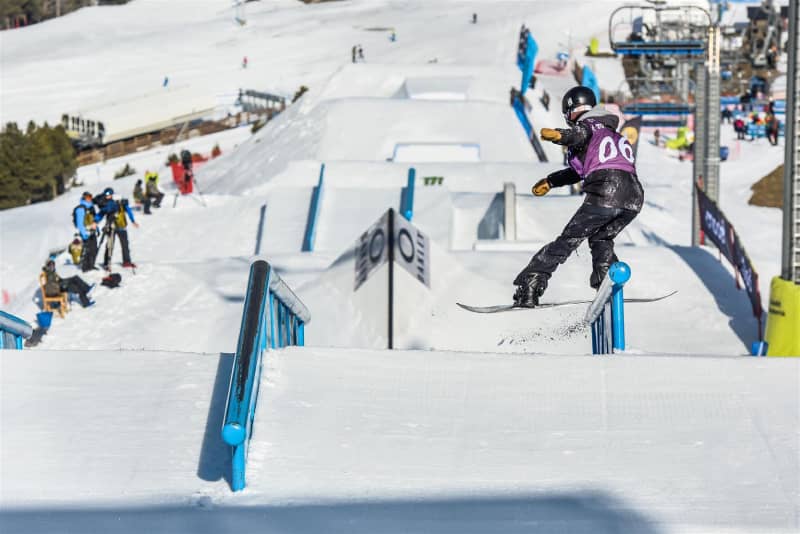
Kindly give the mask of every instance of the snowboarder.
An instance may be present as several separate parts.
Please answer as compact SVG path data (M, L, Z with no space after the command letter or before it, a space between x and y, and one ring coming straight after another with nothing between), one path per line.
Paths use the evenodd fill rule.
M572 184L583 181L584 202L564 228L561 235L538 251L514 281L517 288L513 298L516 307L537 307L552 274L584 240L588 239L592 257L593 268L590 278L590 286L595 289L599 287L609 268L616 260L613 240L640 212L643 202L643 189L637 177L633 150L627 139L616 131L619 121L617 116L598 106L593 90L580 86L569 89L562 99L562 112L569 128L563 129L541 128L541 139L568 147L569 167L553 173L538 181L532 189L535 196L544 196L551 188Z
M473 24L477 24L477 17L478 19L477 13L473 13L472 16L472 22Z
M113 198L114 192L112 188L108 187L103 192L104 202L96 219L99 222L105 215L106 219L106 225L104 229L105 237L108 241L104 256L103 268L109 271L113 252L114 237L118 237L121 243L123 259L123 267L135 268L136 266L131 260L130 255L127 231L128 218L135 227L139 227L128 204L127 199L117 199Z
M81 303L84 308L91 306L95 303L89 299L88 294L93 287L87 284L84 280L77 276L62 279L56 272L54 260L50 259L43 268L45 275L45 282L44 286L45 296L52 297L58 296L63 292L67 292L77 294Z
M352 63L356 63L357 61L357 45L354 45L351 51Z
M98 249L97 238L96 212L94 207L92 194L86 190L82 195L79 205L73 209L73 224L77 229L82 241L82 248L80 264L82 272L86 272L95 269L95 263Z
M242 62L242 68L245 69L247 68L248 64L248 60L247 56L244 56Z
M360 61L364 61L365 59L362 46L359 43L358 48L358 58Z

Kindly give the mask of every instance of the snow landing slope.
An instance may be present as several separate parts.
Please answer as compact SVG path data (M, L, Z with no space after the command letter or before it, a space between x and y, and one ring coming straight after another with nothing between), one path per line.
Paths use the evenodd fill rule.
M439 2L348 1L307 6L293 0L248 3L248 25L235 27L228 8L200 1L190 14L176 2L136 0L125 6L85 9L58 20L3 34L3 120L57 120L61 113L115 95L133 100L165 77L212 94L231 95L240 87L257 87L291 97L301 83L311 90L255 136L241 131L223 147L224 157L197 172L208 208L195 197L182 197L132 229L132 253L142 266L117 289L95 288L96 306L56 320L39 349L0 358L0 466L0 528L3 532L102 531L123 534L154 531L375 532L796 532L798 528L798 370L796 361L739 357L757 333L744 292L735 292L728 269L707 249L689 249L690 166L646 142L639 145L639 170L648 201L639 218L618 238L618 252L634 269L626 294L632 298L680 290L668 301L626 308L629 354L593 359L586 331L576 326L584 309L538 310L485 318L459 309L454 303L495 304L510 299L511 281L539 246L560 231L582 199L557 192L540 199L528 194L531 183L559 166L558 146L546 165L536 161L507 103L508 88L520 77L513 62L520 23L530 25L546 59L570 41L577 47L605 34L613 2ZM247 267L258 250L312 310L307 346L267 354L245 492L229 492L229 456L218 437L240 320ZM419 183L413 223L432 238L431 290L405 279L397 307L399 340L406 350L385 352L379 281L353 292L354 267L348 258L356 239L386 208L397 208L409 166L422 177L443 177L441 187ZM36 275L46 253L72 236L67 221L74 197L0 214L3 288L16 295L9 309L33 319ZM736 223L765 280L776 271L776 212L746 206L748 184L781 158L759 141L732 147L732 165L722 165L722 206ZM148 166L164 163L165 147L80 172L87 187L129 189ZM557 271L546 300L586 298L590 258L585 246ZM451 156L395 159L396 146L469 143L479 147L480 161ZM300 253L310 196L323 162L327 165L316 251ZM495 199L506 181L517 184L518 242L506 242ZM547 88L556 103L570 78L541 76L534 97ZM556 105L547 113L534 100L534 126L561 125ZM351 45L362 43L370 65L347 65ZM135 176L112 182L113 171L140 157ZM614 91L623 80L599 80ZM397 30L398 42L388 41L388 27ZM59 272L74 273L59 256Z

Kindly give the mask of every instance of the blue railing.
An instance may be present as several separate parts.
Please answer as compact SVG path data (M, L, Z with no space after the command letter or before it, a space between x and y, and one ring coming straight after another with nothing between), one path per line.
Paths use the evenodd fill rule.
M33 329L31 325L20 318L6 312L0 311L0 349L10 349L23 350L23 339L29 338L33 334Z
M409 221L411 221L413 216L415 183L416 172L414 168L409 168L407 181L407 185L402 194L400 212Z
M610 268L597 293L596 297L588 307L584 321L591 326L592 336L592 354L608 354L625 349L624 305L623 286L631 278L630 266L623 262L616 262Z
M324 176L325 164L321 164L318 182L312 193L311 201L302 249L302 251L307 252L313 251L315 238L316 234L317 222L320 210Z
M245 475L248 447L252 433L261 374L263 354L268 348L279 348L291 345L304 345L304 327L310 320L309 311L266 261L258 260L251 265L239 337L235 354L222 431L222 439L232 447L232 489L237 492L245 487Z

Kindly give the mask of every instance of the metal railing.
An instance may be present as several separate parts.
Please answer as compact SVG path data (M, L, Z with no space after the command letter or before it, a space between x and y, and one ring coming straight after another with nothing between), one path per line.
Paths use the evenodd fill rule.
M402 194L400 213L409 221L411 221L413 216L416 172L414 168L409 168L407 181L407 185Z
M616 262L610 268L606 277L603 281L594 300L589 304L584 321L591 326L592 336L592 354L610 354L616 351L625 349L624 303L623 286L630 279L631 273L630 268L625 262Z
M0 311L0 349L10 349L23 350L23 339L31 337L33 330L32 326L20 318L6 312Z
M307 252L313 251L319 214L321 207L325 166L323 162L320 168L320 172L317 186L313 189L306 228L302 247L302 251Z
M221 430L223 440L233 448L231 489L238 491L245 487L247 452L252 434L261 374L263 355L268 348L280 348L291 345L304 346L304 327L310 320L310 312L266 261L258 260L251 265L240 331L231 376L224 421Z

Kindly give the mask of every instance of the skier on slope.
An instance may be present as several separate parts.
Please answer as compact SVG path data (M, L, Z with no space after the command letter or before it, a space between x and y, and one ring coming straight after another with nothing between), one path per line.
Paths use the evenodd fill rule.
M572 252L587 238L591 252L593 268L589 285L595 289L599 287L611 264L617 261L613 239L637 216L643 205L643 189L637 177L633 150L625 137L617 133L618 117L597 105L594 93L590 88L579 86L569 90L562 99L562 112L569 128L565 129L541 128L541 139L568 147L569 167L551 174L537 182L532 189L534 196L544 196L551 188L568 185L583 181L584 202L564 228L561 235L538 251L514 281L517 288L513 298L515 306L528 307L537 306L551 276L559 264L564 263Z

